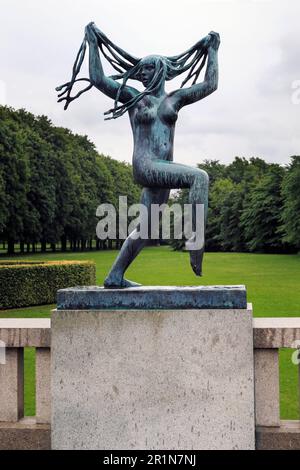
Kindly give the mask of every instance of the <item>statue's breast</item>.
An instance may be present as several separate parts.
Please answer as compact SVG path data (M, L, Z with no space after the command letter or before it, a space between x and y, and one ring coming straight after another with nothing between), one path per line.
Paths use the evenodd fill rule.
M146 124L150 124L156 120L157 118L157 111L158 111L157 107L148 97L144 97L141 101L137 103L135 110L134 117L135 122L137 123Z
M159 118L163 122L168 125L174 124L177 120L178 114L170 104L165 100L162 102L157 102L150 99L152 98L145 96L141 101L137 103L134 114L134 122L142 124L150 124Z
M171 102L166 101L160 106L159 111L159 116L162 121L171 126L174 125L178 118L178 113L170 103Z

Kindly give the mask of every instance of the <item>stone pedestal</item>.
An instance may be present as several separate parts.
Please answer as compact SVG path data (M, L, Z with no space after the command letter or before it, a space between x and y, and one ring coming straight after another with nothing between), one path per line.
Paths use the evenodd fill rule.
M154 308L139 308L139 299L148 302L143 288L111 292L98 288L88 288L89 294L83 294L83 288L60 291L58 295L58 309L52 313L52 449L101 449L105 450L126 449L177 449L255 449L254 417L253 338L251 306L246 305L245 289L240 286L236 288L172 288L166 288L166 296L162 290L156 300L152 298ZM207 291L211 291L210 307L201 308L201 297L207 302ZM114 299L115 309L109 309L107 303L110 296ZM134 299L134 309L128 309L128 298ZM213 297L213 289L224 292L221 296ZM152 296L156 288L147 288ZM103 299L106 308L101 307Z

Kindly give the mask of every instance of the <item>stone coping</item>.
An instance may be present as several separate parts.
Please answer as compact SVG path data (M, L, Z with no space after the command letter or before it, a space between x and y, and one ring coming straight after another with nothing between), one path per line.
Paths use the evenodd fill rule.
M0 341L3 341L7 347L50 347L51 339L51 320L46 318L6 318L4 319L0 319Z
M255 348L275 349L278 348L297 348L296 342L300 346L300 317L284 317L282 318L255 318L253 322L254 330L254 342Z
M0 340L5 342L7 347L50 347L51 339L51 320L46 318L27 318L23 319L13 318L0 319ZM254 342L254 348L259 349L293 348L295 341L300 340L300 317L284 317L280 318L254 318L253 322ZM251 304L248 304L248 309L251 309Z

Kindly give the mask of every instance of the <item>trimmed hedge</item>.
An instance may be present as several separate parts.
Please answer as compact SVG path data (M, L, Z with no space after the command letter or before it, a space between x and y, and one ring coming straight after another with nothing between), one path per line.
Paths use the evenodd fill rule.
M26 307L36 305L51 304L56 303L56 298L57 290L64 288L87 285L95 285L96 279L96 266L94 262L88 261L57 261L41 262L7 261L0 261L0 310L14 308Z

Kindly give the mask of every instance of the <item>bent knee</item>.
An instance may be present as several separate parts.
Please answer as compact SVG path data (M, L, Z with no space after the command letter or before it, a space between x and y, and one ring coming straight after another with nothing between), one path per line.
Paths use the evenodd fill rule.
M208 186L209 184L209 177L206 171L201 169L197 169L197 172L195 174L195 178L203 185Z

